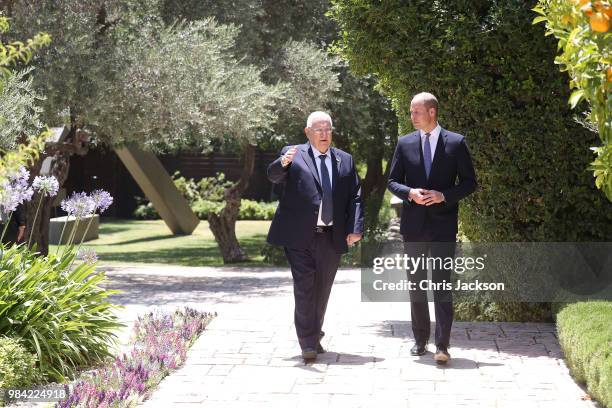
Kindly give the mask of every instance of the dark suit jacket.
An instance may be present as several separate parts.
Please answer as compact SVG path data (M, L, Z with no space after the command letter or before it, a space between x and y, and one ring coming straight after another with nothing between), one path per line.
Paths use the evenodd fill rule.
M388 189L395 195L403 200L403 205L400 229L400 233L409 240L417 240L426 231L443 238L452 238L457 234L458 224L458 201L476 190L477 185L476 176L464 136L442 129L439 136L429 177L428 179L425 172L420 132L416 131L400 138L397 145L392 161L388 184ZM446 201L442 203L426 206L417 204L408 200L408 194L411 188L420 188L437 190L444 194Z
M269 180L274 184L283 183L284 188L266 240L271 244L298 249L307 249L313 240L317 223L319 208L323 193L313 153L308 143L297 146L297 151L291 164L283 169L279 157L268 166L267 172ZM360 181L351 155L339 149L331 147L333 204L333 243L337 253L347 253L346 236L350 233L363 233L363 210ZM285 146L281 152L282 156L291 146Z

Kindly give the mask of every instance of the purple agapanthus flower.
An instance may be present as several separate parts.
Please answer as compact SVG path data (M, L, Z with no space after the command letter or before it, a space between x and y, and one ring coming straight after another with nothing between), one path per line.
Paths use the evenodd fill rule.
M92 248L80 248L77 254L77 257L82 260L86 263L89 264L93 264L98 261L98 259L96 251Z
M102 189L98 189L91 193L91 198L95 205L96 210L98 210L100 214L104 212L113 202L113 198L110 193Z
M68 216L73 216L79 219L89 215L93 214L95 210L95 204L93 200L87 194L83 192L78 193L74 192L70 198L66 199L61 202L61 209L68 213Z
M21 166L20 166L16 172L10 173L8 177L11 183L26 184L28 184L27 183L29 179L30 173L25 167Z
M28 181L30 173L24 167L20 167L16 172L8 175L7 179L0 188L0 210L7 214L12 212L22 203L31 199L34 191L28 185Z
M57 179L53 176L36 176L32 184L33 189L43 195L48 195L46 196L52 197L56 195L59 189L59 184Z

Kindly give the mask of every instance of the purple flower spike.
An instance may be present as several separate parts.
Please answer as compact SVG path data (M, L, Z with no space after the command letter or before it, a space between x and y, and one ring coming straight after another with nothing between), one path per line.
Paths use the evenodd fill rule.
M31 199L34 191L28 186L29 172L24 167L20 167L18 171L8 175L8 180L3 183L0 187L0 210L4 213L11 213L22 203Z
M68 213L69 216L73 216L79 219L89 215L93 214L95 210L95 204L93 200L83 192L79 193L75 193L68 199L61 201L61 208Z
M77 254L77 257L82 260L86 263L89 264L93 264L98 261L98 259L96 251L92 248L80 248Z
M47 176L49 177L41 176L36 176L32 184L33 189L40 193L47 196L52 197L56 195L59 189L59 184L57 179L53 176Z
M99 211L100 214L104 212L113 202L113 197L107 191L99 189L92 192L91 197L95 205L95 209Z

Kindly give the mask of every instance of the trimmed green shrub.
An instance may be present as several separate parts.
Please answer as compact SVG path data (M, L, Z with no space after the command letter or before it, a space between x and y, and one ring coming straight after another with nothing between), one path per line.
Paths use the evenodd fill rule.
M137 204L138 204L137 208L133 211L133 218L141 220L153 220L161 218L157 212L153 204L146 199L141 197L136 197Z
M0 247L0 335L23 339L23 344L29 352L36 354L42 374L49 379L63 381L74 376L77 369L94 365L111 356L110 349L114 344L117 329L122 327L114 311L117 307L108 302L107 297L116 291L106 290L100 286L105 280L105 273L96 271L95 264L75 263L75 251L68 251L61 257L39 255L22 246Z
M224 208L224 191L232 185L231 181L226 180L223 173L219 173L214 177L206 177L197 181L180 176L180 172L175 172L172 177L176 186L186 199L197 217L202 220L207 220L210 213L218 213ZM273 217L279 202L259 202L252 200L242 199L238 217L239 220L271 220ZM137 201L138 205L132 215L137 219L159 219L160 217L152 204L146 199L137 197Z
M222 209L224 207L224 203L207 200L198 200L191 207L194 212L199 219L203 220L207 220L210 213L219 213Z
M592 173L586 170L593 159L590 147L600 144L597 135L579 124L567 102L570 95L566 73L560 73L554 62L558 50L555 38L545 36L543 25L533 25L535 0L479 1L451 0L441 2L390 0L332 0L330 15L339 25L341 38L335 48L357 74L375 74L382 91L391 97L400 121L401 134L412 130L409 108L412 97L422 91L432 92L440 101L440 126L465 135L478 177L479 189L462 203L460 211L461 229L467 239L475 242L534 241L605 241L612 237L612 203L595 187ZM479 319L526 320L549 314L549 305L493 305L484 303L457 305L461 314Z
M26 350L17 339L0 336L0 389L20 387L26 387L30 385L35 384L40 380L40 375L36 365L36 359L34 355Z
M550 303L527 303L513 302L505 303L475 300L473 301L463 301L454 303L454 315L456 320L461 321L516 321L521 322L525 321L534 322L550 322L553 318L553 314Z
M596 134L577 123L567 102L570 93L566 74L560 72L554 63L557 45L554 38L544 36L544 26L533 24L535 0L480 1L452 0L442 2L389 0L332 0L331 16L339 23L341 39L336 48L358 74L375 74L383 91L391 96L404 132L410 131L409 104L413 95L422 91L434 92L440 102L440 122L442 126L465 135L471 151L480 186L478 191L462 203L461 218L463 232L471 241L604 241L612 237L612 204L595 188L592 173L586 170L593 158L590 147L600 143Z
M278 205L278 201L272 202L259 202L251 200L243 199L241 201L241 205L238 218L240 220L272 220L276 211Z
M593 301L591 302L583 302L567 305L557 314L557 325L560 344L571 372L578 382L585 383L590 393L606 407L612 407L612 301Z

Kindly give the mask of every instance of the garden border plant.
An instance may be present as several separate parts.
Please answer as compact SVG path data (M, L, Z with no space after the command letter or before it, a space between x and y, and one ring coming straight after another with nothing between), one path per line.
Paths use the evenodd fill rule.
M72 386L67 389L68 397L56 404L57 408L100 406L111 406L132 407L147 398L155 386L166 376L184 364L188 350L215 315L190 308L176 310L172 313L152 312L138 318L133 329L133 344L129 352L117 357L113 362L91 372L86 373Z

